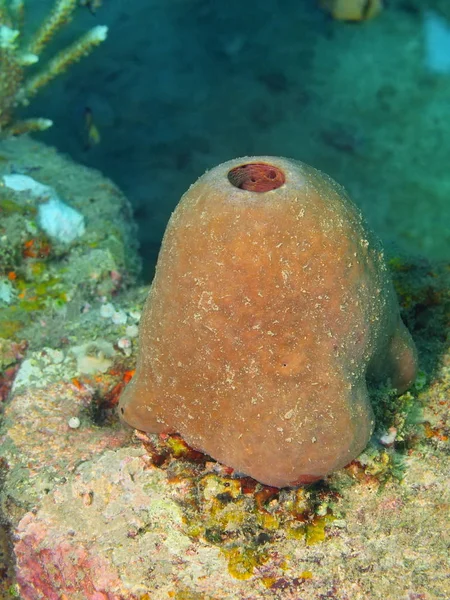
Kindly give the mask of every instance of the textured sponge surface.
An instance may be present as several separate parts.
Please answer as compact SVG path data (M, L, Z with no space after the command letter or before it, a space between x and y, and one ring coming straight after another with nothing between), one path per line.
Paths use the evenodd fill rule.
M302 163L287 159L261 156L232 160L207 172L184 195L171 218L165 234L154 280L142 315L137 372L120 400L121 417L133 427L150 432L179 432L189 444L221 462L264 483L279 487L312 482L349 463L364 449L374 428L373 416L367 392L366 377L388 378L402 392L415 376L415 348L400 318L398 306L380 247L342 187L322 173ZM258 178L274 180L275 185L261 185ZM252 176L241 175L247 169Z

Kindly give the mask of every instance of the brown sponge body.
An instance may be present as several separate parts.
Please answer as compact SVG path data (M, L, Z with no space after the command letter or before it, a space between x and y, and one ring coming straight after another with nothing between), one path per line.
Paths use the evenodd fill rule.
M191 445L223 463L266 484L279 487L311 482L349 463L365 448L374 426L365 377L391 378L392 384L403 392L415 377L416 359L414 344L400 318L398 305L379 244L373 239L360 214L341 186L319 171L297 161L271 157L253 157L229 161L207 172L185 193L168 224L160 252L156 273L142 316L137 372L120 400L120 414L127 423L146 432L178 432Z

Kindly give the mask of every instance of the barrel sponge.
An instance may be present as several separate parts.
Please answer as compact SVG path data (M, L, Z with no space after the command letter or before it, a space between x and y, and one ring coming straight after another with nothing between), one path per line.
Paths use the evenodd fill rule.
M141 318L139 352L136 373L120 398L119 411L124 422L145 432L178 433L194 448L263 483L279 487L311 483L346 465L364 449L375 427L366 380L389 380L400 393L406 389L416 376L416 354L414 344L399 315L398 304L380 247L342 187L325 174L294 160L263 156L231 160L209 171L190 187L173 213L164 236L155 276Z

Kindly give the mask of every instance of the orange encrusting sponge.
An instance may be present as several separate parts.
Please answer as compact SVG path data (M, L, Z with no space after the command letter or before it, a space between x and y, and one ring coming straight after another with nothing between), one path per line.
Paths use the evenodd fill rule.
M417 369L414 343L400 318L398 305L379 244L374 240L360 214L341 186L324 174L300 162L276 157L256 157L231 160L204 174L182 198L170 220L162 243L156 274L141 319L139 355L136 374L120 399L120 414L127 423L146 432L178 432L193 448L203 451L224 464L269 485L279 487L310 483L351 462L365 447L375 426L365 378L389 379L400 392L412 384Z

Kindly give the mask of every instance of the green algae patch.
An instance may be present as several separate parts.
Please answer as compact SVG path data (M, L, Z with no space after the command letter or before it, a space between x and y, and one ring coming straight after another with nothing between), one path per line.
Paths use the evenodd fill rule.
M26 320L22 314L18 314L17 310L14 308L7 307L9 308L3 308L0 312L0 338L11 339L17 339L21 330L26 324Z
M27 215L36 215L36 209L19 203L7 197L2 197L4 198L0 198L0 215L3 217L7 217L14 214Z

